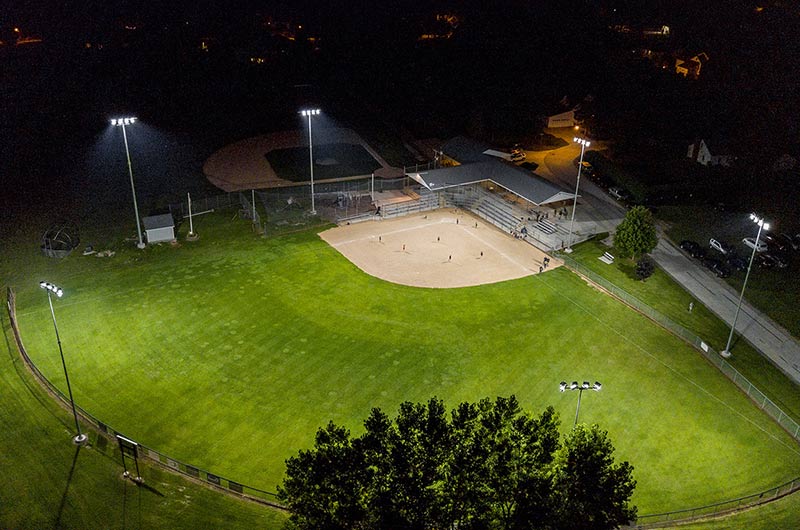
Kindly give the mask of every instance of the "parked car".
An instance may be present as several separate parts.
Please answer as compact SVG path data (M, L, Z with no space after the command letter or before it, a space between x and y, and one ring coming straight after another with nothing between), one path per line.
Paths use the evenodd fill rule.
M733 270L740 271L745 271L748 267L748 261L741 257L734 255L729 255L727 259L727 263Z
M778 239L784 242L787 246L787 248L791 248L793 250L800 250L800 239L793 239L790 235L785 233L780 233Z
M785 242L774 236L770 234L766 234L761 237L769 248L773 250L784 251L788 248Z
M705 249L702 248L697 242L689 240L684 240L680 242L679 247L683 250L687 252L691 257L701 259L706 255Z
M756 254L755 259L756 264L761 268L765 268L767 269L776 267L777 263L774 258L770 255L765 252Z
M749 238L743 238L742 243L751 249L755 249L758 253L765 252L769 249L767 245L764 241L759 240L756 247L756 242L754 238L747 237Z
M583 175L590 178L594 175L594 168L592 164L588 162L584 161L580 164L581 174Z
M716 250L725 255L727 255L733 251L733 247L727 243L723 241L718 240L713 238L709 240L709 244L712 249Z
M763 255L774 261L778 268L784 268L788 267L789 263L788 257L785 253L778 251L768 251Z
M706 258L702 260L703 265L710 270L715 273L718 277L723 278L730 276L730 270L720 260L713 258Z
M516 150L511 152L510 159L513 162L520 162L525 161L527 156L525 152L520 150Z

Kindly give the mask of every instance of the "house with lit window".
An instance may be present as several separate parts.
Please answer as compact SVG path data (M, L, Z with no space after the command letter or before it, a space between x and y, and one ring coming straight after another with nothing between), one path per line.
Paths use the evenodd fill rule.
M699 77L703 65L708 62L709 59L706 53L702 52L690 57L676 57L675 62L675 72L678 74L688 78L695 79Z
M687 157L704 166L717 166L730 167L735 159L726 146L720 142L713 142L710 146L708 140L704 139L698 139L687 147Z

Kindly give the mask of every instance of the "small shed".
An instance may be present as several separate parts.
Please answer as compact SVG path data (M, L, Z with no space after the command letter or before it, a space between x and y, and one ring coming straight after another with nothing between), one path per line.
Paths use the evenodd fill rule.
M142 219L145 230L147 242L150 244L166 241L171 241L175 239L174 229L175 225L174 220L171 214L152 215Z

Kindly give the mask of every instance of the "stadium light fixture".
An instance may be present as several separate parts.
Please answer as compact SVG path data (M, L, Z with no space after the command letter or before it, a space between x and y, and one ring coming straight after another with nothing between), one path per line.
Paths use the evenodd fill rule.
M123 117L110 120L113 127L114 126L119 126L122 128L128 168L132 192L138 238L137 248L141 249L145 248L145 244L143 242L140 222L134 182L132 171L131 161L126 132L126 126L136 122L138 118L132 117Z
M312 206L311 209L311 214L316 216L315 203L314 184L313 161L312 123L311 118L320 114L321 110L317 108L315 109L304 109L300 111L301 116L307 117L308 123L309 149L310 171L311 193Z
M86 434L82 433L78 419L77 413L64 356L56 319L53 306L51 293L54 294L60 299L63 295L63 289L49 282L41 281L38 285L47 292L48 300L56 337L63 368L73 415L77 434L73 438L73 442L78 445L81 445L87 441L88 437Z
M734 318L726 345L725 349L719 354L723 357L728 359L731 355L731 344L741 307L746 286L748 281L752 266L757 250L762 230L769 230L770 226L765 220L752 212L749 217L758 227L756 238L753 247L746 274L738 302Z
M567 390L579 390L579 396L576 409L575 421L573 427L574 429L577 424L582 394L584 390L600 391L602 387L601 383L597 381L592 385L590 382L586 381L579 385L578 381L574 381L568 385L566 381L562 381L559 386L559 391L563 393Z
M567 253L571 253L572 249L573 229L579 186L585 149L591 145L591 142L585 139L576 136L573 140L574 143L578 143L581 147L578 168L575 192L571 217L567 246L563 251Z

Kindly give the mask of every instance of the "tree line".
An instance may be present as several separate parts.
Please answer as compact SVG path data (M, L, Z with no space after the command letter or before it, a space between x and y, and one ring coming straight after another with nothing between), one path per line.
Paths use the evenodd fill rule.
M461 403L448 414L443 401L433 397L426 403L402 403L394 420L376 407L364 422L364 433L353 437L347 428L331 423L317 431L314 446L288 459L283 485L278 488L279 499L287 505L291 513L288 527L300 529L604 529L626 524L636 518L636 508L629 503L636 484L629 462L614 463L613 447L606 432L595 425L579 425L562 438L559 433L560 419L551 406L537 416L522 410L514 396Z

